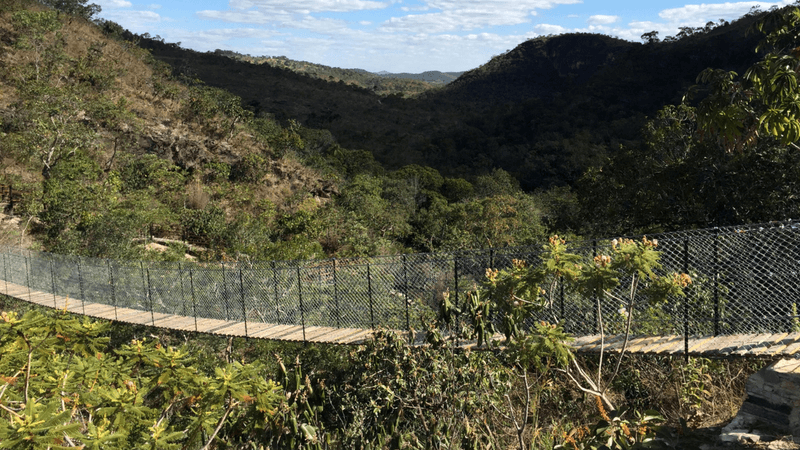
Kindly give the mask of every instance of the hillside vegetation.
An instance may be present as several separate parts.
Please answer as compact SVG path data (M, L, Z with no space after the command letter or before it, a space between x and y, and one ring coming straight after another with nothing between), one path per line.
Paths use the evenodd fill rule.
M622 145L636 145L641 142L640 129L666 104L678 103L703 69L711 67L742 72L759 58L753 50L761 35L747 32L755 21L756 13L728 24L684 34L681 38L646 44L628 42L602 35L580 34L543 37L527 41L443 87L412 98L379 97L370 90L287 73L276 68L246 64L229 65L229 58L186 51L157 42L144 42L155 58L169 63L176 73L186 73L240 96L258 114L271 114L280 119L294 119L304 126L327 129L342 147L369 150L384 167L395 170L409 163L433 167L446 176L473 178L500 168L512 174L526 191L574 184L588 167L598 166Z
M0 108L4 160L0 182L28 192L14 211L27 225L15 234L4 232L7 243L23 233L34 233L45 250L106 257L182 258L185 250L202 259L298 259L329 256L362 256L414 250L431 250L532 243L544 238L541 210L509 174L499 170L470 180L444 177L432 168L411 165L387 172L367 150L345 148L326 130L303 125L284 114L270 114L252 107L231 93L211 86L214 77L242 76L251 81L248 71L273 71L284 79L262 94L280 90L284 94L300 83L373 98L377 105L382 97L359 88L317 80L282 69L231 61L213 54L195 54L158 41L145 41L106 21L99 24L23 2L7 7L0 17L3 69L0 76L4 94ZM160 46L162 50L193 61L206 61L201 70L210 77L203 82L187 62L186 72L177 72L136 43ZM147 251L149 240L172 244L172 248ZM306 96L297 92L298 105ZM321 117L334 113L317 110Z
M444 287L426 318L427 345L414 348L389 331L356 348L307 347L169 333L77 319L62 311L43 313L0 297L0 448L295 449L563 449L700 448L694 427L724 423L740 404L745 376L760 367L756 363L616 355L575 357L559 324L529 320L552 307L558 292L572 296L612 332L626 334L635 319L661 330L668 326L665 302L700 296L689 273L664 273L655 239L617 239L600 255L569 254L565 238L575 234L604 235L785 218L797 214L800 199L798 90L800 9L791 8L768 15L760 13L662 42L634 44L595 35L549 37L526 42L446 86L407 99L357 86L212 53L200 53L128 32L113 22L89 20L96 11L83 1L12 1L0 3L0 182L24 192L11 211L18 226L0 228L0 244L25 243L47 251L111 258L212 261L364 256L415 251L438 251L546 243L538 261L513 260L511 268L486 268L486 279L454 296ZM484 351L465 351L458 344L475 340ZM620 303L605 313L600 301ZM500 333L503 346L488 338ZM743 35L754 24L757 34Z
M391 95L416 95L455 79L457 77L439 72L429 72L422 74L375 74L359 69L344 69L317 64L304 61L297 61L281 56L276 57L243 55L236 52L219 50L214 50L214 55L221 55L233 59L258 65L265 64L272 67L285 69L314 78L335 83L341 82L363 88L382 96Z

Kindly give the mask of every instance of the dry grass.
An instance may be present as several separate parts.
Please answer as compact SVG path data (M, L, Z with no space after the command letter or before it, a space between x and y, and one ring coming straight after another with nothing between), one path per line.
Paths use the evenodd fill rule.
M99 43L102 53L101 64L115 70L118 74L112 87L101 94L114 103L124 97L128 110L134 113L138 130L128 130L128 143L117 143L118 132L100 129L93 153L103 168L112 158L114 151L141 154L147 150L148 143L155 139L163 148L162 157L176 159L174 145L185 147L187 142L197 148L188 153L199 155L197 161L174 161L178 165L194 168L210 159L230 163L250 153L267 154L271 153L240 125L229 139L227 130L223 139L207 125L185 120L181 111L183 99L187 96L187 87L162 75L172 69L155 72L148 52L130 43L107 38L99 28L84 19L66 19L60 32L64 40L65 50L72 61L88 56L90 47ZM244 202L222 198L220 186L209 185L204 188L196 184L187 186L188 207L203 208L213 196L231 216L244 208L269 201L279 209L291 211L304 204L303 199L321 183L321 177L292 157L271 161L267 176L262 182L247 186L249 200ZM0 15L0 63L7 68L29 63L31 53L15 49L12 44L17 38L8 12ZM3 174L30 182L42 181L36 162L3 161ZM0 75L0 115L11 110L10 105L17 101L16 90ZM156 82L172 86L177 94L171 98L160 97L155 87Z
M189 185L187 192L187 206L191 209L201 210L205 208L210 201L210 196L199 182L195 181Z

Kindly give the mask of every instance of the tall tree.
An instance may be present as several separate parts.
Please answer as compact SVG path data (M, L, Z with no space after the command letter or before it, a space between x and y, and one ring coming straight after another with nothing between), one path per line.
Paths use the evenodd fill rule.
M755 50L766 54L761 60L749 68L741 78L734 72L708 68L699 75L698 81L707 85L708 94L699 104L697 120L701 128L702 136L714 139L729 151L743 151L748 147L752 147L759 138L772 137L784 145L800 149L796 143L800 138L800 88L797 83L800 65L800 8L794 7L771 12L755 25L754 29L767 35Z
M68 14L73 16L82 17L86 19L90 19L101 11L101 7L97 4L91 3L87 5L87 0L39 0L39 2L54 9Z

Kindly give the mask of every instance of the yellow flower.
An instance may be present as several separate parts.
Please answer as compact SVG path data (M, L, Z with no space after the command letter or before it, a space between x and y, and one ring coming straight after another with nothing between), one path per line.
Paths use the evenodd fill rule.
M687 274L681 273L682 274L674 273L673 276L673 283L681 287L687 287L690 283L691 285L692 281L691 277Z
M595 264L599 267L604 267L608 266L611 262L611 258L609 256L605 255L598 255L594 257L594 259Z
M611 421L603 405L602 400L599 396L595 396L595 399L598 410L603 419L607 421Z

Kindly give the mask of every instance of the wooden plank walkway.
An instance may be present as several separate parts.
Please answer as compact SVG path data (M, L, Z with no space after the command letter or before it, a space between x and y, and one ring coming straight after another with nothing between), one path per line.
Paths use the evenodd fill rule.
M248 337L261 339L332 344L360 344L371 336L374 331L369 329L325 327L249 322L230 321L206 318L198 318L140 310L97 303L85 302L81 300L29 289L25 286L10 283L0 280L0 292L11 297L50 308L107 320L168 329L228 336Z
M688 343L689 355L707 357L742 356L771 358L776 357L791 357L800 358L800 332L792 333L752 334L690 337ZM642 336L630 338L625 353L644 354L675 355L685 355L686 344L683 336ZM572 345L579 353L599 352L600 346L600 337L596 335L576 338ZM619 353L623 343L623 336L606 336L605 343L605 352Z
M370 329L310 326L232 321L160 313L83 301L39 291L30 290L25 286L0 281L0 292L14 298L43 306L101 319L168 329L220 335L284 341L336 344L360 344L369 339L375 331ZM688 344L689 354L693 356L716 357L728 356L787 357L800 358L800 333L785 333L690 337ZM683 336L666 336L630 337L626 352L636 354L683 355L686 345ZM577 337L571 344L578 353L588 353L599 352L601 345L600 335ZM624 336L605 336L603 344L607 353L619 353L624 340ZM424 343L424 336L416 334L414 342ZM475 344L464 343L463 347L471 347ZM408 332L400 332L401 335L407 336Z

